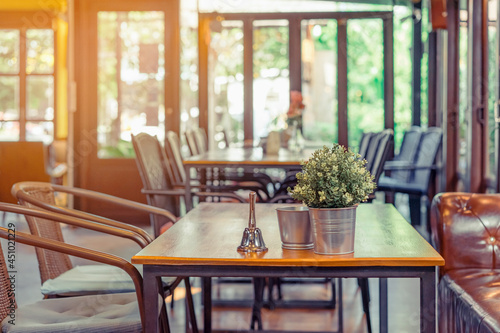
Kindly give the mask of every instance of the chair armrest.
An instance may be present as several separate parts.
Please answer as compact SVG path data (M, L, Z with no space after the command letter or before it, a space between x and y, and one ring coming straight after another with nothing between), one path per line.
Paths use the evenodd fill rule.
M176 216L167 210L145 204L114 196L85 189L70 187L59 185L52 185L53 189L56 191L64 192L79 196L106 202L148 213L163 216L169 219L174 222L176 221Z
M396 170L407 171L418 170L429 169L434 170L439 168L435 165L413 165L406 162L399 163L399 162L393 164L391 161L390 165L384 165L384 171L398 171Z
M135 226L81 211L61 207L41 202L26 194L24 189L32 187L37 188L45 188L52 191L68 193L77 196L84 197L120 206L134 209L140 211L165 217L174 223L177 221L177 217L167 210L114 196L89 190L40 182L21 182L13 185L11 192L15 197L52 212L56 212L105 224L132 231L141 235L149 244L153 239L147 232L140 228Z
M246 203L245 199L233 193L223 192L192 192L192 194L197 196L212 197L222 197L234 199L242 203Z
M30 208L25 206L10 204L0 203L0 206L3 210L19 214L46 219L56 222L63 223L96 231L132 240L138 244L142 249L150 243L150 242L142 237L141 235L135 232L121 228L118 226L114 226L98 223L95 221L83 219L75 216L70 216L56 212Z

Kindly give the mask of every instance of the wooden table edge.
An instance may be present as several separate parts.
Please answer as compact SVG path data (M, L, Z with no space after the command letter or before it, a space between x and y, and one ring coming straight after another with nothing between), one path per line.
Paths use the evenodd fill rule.
M298 264L294 261L287 261L282 259L272 260L245 260L237 259L233 260L229 259L219 260L211 258L201 258L197 259L191 258L179 258L135 256L131 258L133 264L152 265L166 265L185 266L189 265L210 266L236 266L289 267L329 267L333 268L338 267L374 267L376 266L409 267L444 266L445 262L443 258L421 258L413 260L406 258L380 258L373 260L372 258L351 260L344 260L337 262L333 266L330 262L326 262L311 260L303 260Z

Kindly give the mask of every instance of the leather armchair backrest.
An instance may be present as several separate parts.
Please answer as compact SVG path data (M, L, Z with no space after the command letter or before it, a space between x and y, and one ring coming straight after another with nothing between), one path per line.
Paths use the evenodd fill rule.
M445 266L440 269L442 274L450 270L466 268L500 268L500 194L485 194L455 193L451 192L436 195L433 200L431 210L431 243L445 259Z

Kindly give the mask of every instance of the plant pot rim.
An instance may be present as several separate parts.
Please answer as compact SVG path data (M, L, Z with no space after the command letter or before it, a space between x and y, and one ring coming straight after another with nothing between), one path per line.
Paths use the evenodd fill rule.
M320 208L308 207L308 209L323 210L345 210L356 209L359 205L360 204L355 204L355 205L347 207L335 208L334 207L330 208Z

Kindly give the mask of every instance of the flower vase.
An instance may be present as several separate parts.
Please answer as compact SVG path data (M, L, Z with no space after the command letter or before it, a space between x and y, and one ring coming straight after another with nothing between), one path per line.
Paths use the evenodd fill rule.
M297 121L296 121L289 127L290 129L291 136L288 143L288 149L294 152L298 152L302 151L304 146L304 142L301 130L299 126L298 125Z

